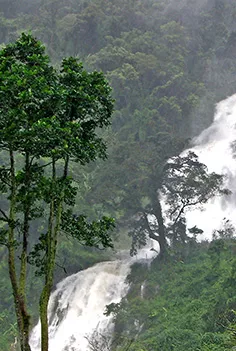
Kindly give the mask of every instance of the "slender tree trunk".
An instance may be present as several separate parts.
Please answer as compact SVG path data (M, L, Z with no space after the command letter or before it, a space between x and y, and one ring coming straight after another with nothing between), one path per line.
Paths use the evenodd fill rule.
M64 181L66 180L68 169L69 158L66 158L64 168L64 172L62 180L62 188L57 200L52 195L52 199L50 207L49 225L49 229L47 239L47 259L45 277L45 284L41 294L40 301L40 308L41 330L41 351L48 351L49 344L48 331L48 306L50 295L53 285L53 280L55 263L57 246L57 239L61 224L61 220L63 208L64 196ZM56 180L56 176L55 161L53 161L53 171L52 169L53 177L53 184Z
M40 308L41 330L41 351L48 351L49 344L48 331L48 306L50 295L53 285L53 279L55 263L56 253L57 241L58 227L60 222L61 214L61 205L60 203L57 209L56 208L57 214L55 221L55 227L54 224L49 236L51 242L50 242L47 260L47 263L45 275L45 284L41 294L40 301ZM52 209L54 206L52 204ZM51 219L52 221L52 217L50 215Z
M26 272L27 270L27 252L28 244L29 226L29 222L30 204L27 199L27 195L25 193L24 206L24 210L23 231L23 239L21 257L20 279L20 290L21 294L25 297ZM29 189L30 185L30 174L29 155L30 154L26 153L25 158L25 185L26 189Z
M148 232L149 237L154 240L158 242L159 242L159 235L155 234L155 233L150 226L150 225L147 214L144 211L143 216L145 223L145 228Z
M24 212L23 229L23 237L21 257L20 277L19 286L19 291L22 303L22 314L24 322L24 332L25 344L26 350L30 350L29 345L30 321L30 316L26 309L26 286L27 264L27 259L28 241L29 231L30 209L31 205L30 201L27 197L28 194L25 194ZM30 163L29 154L30 153L26 152L25 159L25 185L26 189L30 189Z
M56 171L56 163L53 158L52 165L52 190L49 214L48 230L47 235L46 261L45 266L45 283L43 289L41 293L39 305L40 316L41 326L41 351L48 351L49 344L48 335L48 320L47 309L53 282L52 279L48 279L52 276L52 270L53 242L54 219L55 213L55 193Z
M153 207L154 211L158 224L158 232L159 236L158 240L160 248L160 252L159 256L162 258L166 256L167 252L167 247L168 247L166 239L166 234L163 217L161 204L159 199L159 195L157 194L155 198L153 200Z
M8 260L9 274L12 287L16 314L20 343L21 351L30 351L30 347L28 341L28 330L27 326L29 322L28 313L27 315L25 301L22 297L17 279L16 269L15 262L15 238L14 234L16 217L15 219L16 203L16 192L15 169L14 152L10 150L10 179L11 184L10 191L10 204L9 219L8 242Z

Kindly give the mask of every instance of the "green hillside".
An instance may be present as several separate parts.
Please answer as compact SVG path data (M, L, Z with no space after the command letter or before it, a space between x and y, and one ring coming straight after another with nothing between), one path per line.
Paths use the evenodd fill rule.
M191 139L211 124L217 102L236 92L236 5L234 0L79 0L0 0L0 42L2 46L17 39L22 32L30 32L44 43L53 64L57 67L61 59L66 56L75 56L82 60L87 70L102 69L113 89L113 96L116 101L112 124L102 135L108 146L108 160L90 163L86 166L74 165L70 171L79 189L75 206L75 212L86 214L90 220L106 215L116 218L116 229L112 235L116 248L130 248L132 240L134 250L143 241L142 234L147 229L145 220L149 214L156 214L160 201L155 196L163 186L166 161L179 153L191 143ZM210 243L193 243L180 248L178 254L170 248L170 256L163 262L156 260L148 271L142 267L134 267L131 277L132 285L128 299L123 302L117 313L116 334L127 341L126 347L120 340L121 351L129 346L131 351L199 350L208 351L229 350L236 346L235 335L235 240L217 240ZM59 242L58 259L55 276L55 283L70 274L103 260L113 257L114 252L104 252L91 248L84 248L75 241L62 237ZM0 351L9 351L17 332L10 284L7 269L7 256L5 248L0 247ZM39 277L35 277L35 270L29 269L30 284L27 288L33 324L38 320L37 303L42 283ZM38 240L38 230L44 230L45 220L39 220L30 230L35 233L33 245ZM0 165L4 163L4 152L0 152ZM0 204L4 209L5 203L0 197ZM137 241L137 233L141 234L141 241ZM195 223L200 228L202 223Z
M130 276L131 286L128 296L115 310L116 320L116 337L123 346L122 350L126 350L126 346L130 345L128 349L134 351L183 351L215 351L234 350L236 345L236 297L235 293L236 273L236 262L235 257L236 241L231 239L216 239L210 243L204 242L200 244L192 243L177 255L173 255L167 262L154 261L148 271L146 267L138 265L134 266Z

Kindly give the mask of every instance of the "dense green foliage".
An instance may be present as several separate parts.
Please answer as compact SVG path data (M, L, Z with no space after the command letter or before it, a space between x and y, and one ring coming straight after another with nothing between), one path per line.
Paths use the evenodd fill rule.
M127 298L115 309L116 321L116 335L133 341L129 349L133 351L218 351L233 350L236 343L236 311L235 282L236 262L235 257L236 241L231 239L224 240L219 238L209 243L196 244L192 242L185 250L173 256L166 262L154 261L148 271L145 266L135 265L130 276L131 287ZM114 310L115 306L111 306L110 310Z
M211 122L214 109L214 103L235 91L236 84L235 79L234 47L235 39L234 29L235 5L233 1L209 0L195 2L189 1L176 2L171 0L167 1L139 1L125 0L115 1L97 0L64 2L60 0L29 1L21 0L16 3L2 0L2 43L15 39L20 31L29 29L47 45L48 51L57 63L62 56L73 54L83 58L88 67L95 67L104 71L113 87L116 106L111 132L106 135L109 145L109 160L104 164L100 165L87 176L85 171L77 170L90 191L84 194L81 206L86 206L91 216L103 209L121 219L120 224L136 215L141 204L150 199L149 189L155 188L162 167L167 158L178 154L181 149L186 146L186 139L196 134Z
M154 207L152 197L155 191L160 188L161 176L168 158L176 155L188 145L188 139L197 134L211 123L216 102L235 92L236 86L235 46L236 42L235 26L236 6L234 0L180 0L71 0L66 2L61 0L0 0L0 43L7 43L16 39L20 32L29 30L46 44L48 52L57 64L66 54L81 57L88 69L102 69L112 86L116 104L112 127L103 136L108 143L109 159L105 162L97 163L87 167L78 167L73 164L72 173L78 185L79 193L76 200L76 211L86 213L92 220L103 213L116 217L118 233L122 233L123 243L127 240L124 234L135 228L137 217L141 211L152 212ZM68 241L59 239L59 254L63 255L56 273L56 279L61 279L64 275L63 266L69 274L85 267L101 259L100 255L93 249L84 250L71 239ZM9 320L15 320L10 317L12 300L9 294L10 289L5 277L5 253L2 252L1 277L0 291L1 297L0 305L3 312L8 309ZM32 276L32 286L28 288L33 311L40 283ZM0 317L0 325L4 340L12 340L13 330ZM170 275L170 266L163 274ZM4 347L9 351L9 346L4 343ZM43 229L46 223L40 223Z
M41 325L41 351L48 351L48 320L47 311L50 294L52 290L57 251L58 236L61 234L75 238L85 245L91 247L113 247L108 231L114 227L114 219L103 216L99 221L88 222L85 215L72 213L77 190L70 175L70 162L83 165L100 158L106 158L106 146L103 140L98 134L98 130L109 125L113 109L113 101L110 94L111 90L102 73L96 72L88 73L74 57L62 60L60 72L56 71L49 63L49 59L42 44L32 36L23 33L17 41L4 47L0 52L0 148L5 157L0 169L0 184L3 200L0 209L1 216L0 243L6 247L8 256L8 267L14 301L20 345L22 351L30 351L29 341L30 321L26 291L28 280L27 272L29 263L37 267L36 273L44 276L44 284L40 293L39 309ZM47 223L42 230L41 223L45 218ZM36 233L32 233L32 228L37 228ZM37 219L37 225L31 225Z

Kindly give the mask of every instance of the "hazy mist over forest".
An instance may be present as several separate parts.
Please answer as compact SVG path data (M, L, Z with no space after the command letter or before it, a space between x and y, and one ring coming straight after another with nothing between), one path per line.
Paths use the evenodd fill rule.
M2 192L0 199L0 283L0 351L18 351L13 343L18 333L8 267L8 251L10 244L5 242L12 225L8 219L12 199L9 172L11 161L11 127L18 133L30 129L24 119L40 116L35 126L45 126L42 117L51 121L44 131L43 147L35 147L38 135L31 138L32 151L23 145L14 150L16 169L10 176L16 186L15 253L16 273L22 264L21 249L24 245L23 232L25 213L24 190L51 183L54 173L47 167L56 162L58 179L66 182L67 190L60 193L61 207L55 202L59 215L66 218L62 231L60 225L53 286L73 273L78 275L68 279L68 286L61 282L53 297L55 314L49 315L56 335L64 318L57 317L77 308L76 299L82 299L84 314L94 313L94 323L105 323L106 317L95 317L96 307L86 306L87 296L97 307L93 288L87 285L86 274L92 282L95 273L97 282L103 282L99 275L112 273L111 284L106 281L107 297L99 290L100 308L107 300L107 311L109 322L114 317L114 328L107 322L110 341L95 334L89 341L91 351L217 351L234 350L236 346L236 307L235 288L236 274L234 213L235 153L235 133L234 129L236 82L236 2L231 0L0 0L0 145L0 184ZM32 217L28 216L28 250L25 257L27 276L25 299L30 317L29 332L37 322L39 296L44 284L43 258L47 249L43 241L47 234L48 216L50 212L50 192L43 198L41 189L30 205L35 206ZM137 261L116 261L119 250L129 250L133 258L151 238L161 253L146 266ZM222 228L216 228L216 222L198 214L188 228L186 209L204 206L207 202L213 204L213 211L219 217L225 213ZM71 339L65 345L63 350L79 350L68 326L63 326ZM77 297L77 281L84 284L87 293L85 299ZM198 138L193 139L213 123L216 106L218 106L218 122ZM71 125L66 130L62 116L66 117L71 114ZM201 242L203 221L208 221L204 237L210 240ZM61 121L61 135L56 142L57 118ZM65 300L71 287L74 308ZM58 157L48 164L44 161L59 150ZM34 176L28 184L25 175L27 167ZM102 232L113 227L113 217L116 226L109 235ZM44 51L37 40L41 41L50 60L48 64ZM50 140L56 144L50 155ZM112 302L111 295L117 296L118 304ZM71 163L67 150L72 145ZM87 234L81 240L77 239L83 231ZM101 250L99 239L108 250ZM38 330L34 342L37 350ZM167 202L163 207L163 195ZM68 238L66 230L73 234ZM190 152L181 153L191 147ZM81 124L84 129L78 133ZM114 242L115 251L110 248ZM43 205L42 214L38 209Z

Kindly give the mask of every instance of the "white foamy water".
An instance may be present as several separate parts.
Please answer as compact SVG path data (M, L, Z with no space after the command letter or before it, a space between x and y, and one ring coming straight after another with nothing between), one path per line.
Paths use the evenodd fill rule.
M148 262L157 255L156 251L150 250L156 244L151 241L148 248L140 250L137 256L130 258L128 252L121 252L122 260L103 262L69 277L58 284L55 291L51 295L49 307L49 339L50 337L49 348L50 351L85 351L89 350L87 338L92 337L94 331L111 339L113 329L112 316L105 316L106 305L120 302L127 292L129 287L126 281L126 279L134 262ZM40 323L33 330L30 343L33 351L40 351Z
M200 209L186 211L187 225L189 229L195 225L205 231L201 238L211 239L212 233L214 229L221 229L225 219L229 219L233 225L236 225L236 213L235 209L236 201L236 146L235 148L235 153L232 146L236 140L236 94L217 104L217 106L214 121L211 126L202 132L193 142L194 146L191 150L195 152L199 157L199 161L207 165L209 171L219 173L225 175L225 187L231 190L232 194L227 196L216 197L212 199Z

